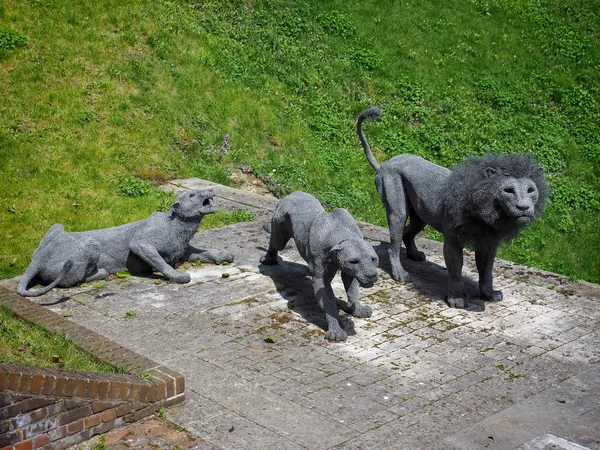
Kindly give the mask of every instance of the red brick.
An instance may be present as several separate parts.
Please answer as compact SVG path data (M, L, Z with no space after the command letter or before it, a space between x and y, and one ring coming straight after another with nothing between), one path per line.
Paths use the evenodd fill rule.
M76 387L78 382L78 378L69 378L66 383L63 396L64 395L70 397L74 396L76 391Z
M48 418L31 424L23 429L24 437L29 438L40 434L45 433L56 428L57 426L57 420L54 418Z
M107 380L101 380L99 383L96 396L98 398L106 398L110 385L109 381Z
M155 389L156 401L160 401L166 399L167 395L166 383L162 382L156 382L155 385Z
M14 445L14 450L32 450L33 448L33 442L31 439L27 439L29 440L26 440Z
M109 390L108 394L108 398L115 399L119 398L119 395L121 383L116 381L111 381Z
M102 419L100 414L95 414L93 415L88 417L84 419L85 428L91 428L101 423Z
M108 422L115 419L117 417L116 410L116 409L112 408L114 409L109 409L104 411L101 413L101 417L103 422Z
M119 405L119 402L111 401L104 401L98 400L100 401L95 401L92 405L92 409L93 413L98 413L110 408L113 408Z
M130 400L137 400L139 397L140 390L141 388L141 384L137 383L133 383L131 386L128 396L129 401Z
M33 448L38 448L42 447L50 442L50 437L46 434L40 434L42 435L35 436L33 439Z
M63 377L64 376L60 376L56 378L56 380L55 385L52 394L55 395L59 396L63 394L65 386L67 382L67 378Z
M0 408L3 408L10 405L14 403L13 397L9 392L0 390Z
M88 416L92 414L92 409L91 405L86 405L61 413L58 417L58 425L64 425L73 422Z
M40 408L36 410L29 413L32 422L36 422L43 419L49 415L49 408Z
M89 380L87 379L79 379L76 388L75 395L78 397L85 397L89 384Z
M8 419L14 417L20 413L21 409L21 405L18 403L11 405L0 409L0 420L3 420Z
M176 395L184 392L185 388L185 377L181 374L166 367L161 366L157 369L175 379L175 387Z
M73 398L63 400L65 410L68 410L83 406L90 403L90 402L85 400Z
M130 389L130 383L128 382L121 382L121 385L119 393L119 399L125 400L128 398L128 394Z
M50 395L54 393L54 390L56 378L54 375L47 374L44 378L44 380L40 393L44 395Z
M29 391L34 394L39 394L43 385L44 378L44 374L35 374L32 379Z
M29 392L29 388L33 375L29 373L22 373L20 383L18 389L21 392Z
M99 381L97 380L92 379L90 380L89 381L89 385L86 393L86 397L90 397L91 398L95 397L97 392Z
M0 391L2 391L6 390L8 386L9 374L5 369L0 368Z
M11 372L9 375L9 379L8 383L7 390L12 391L17 391L20 383L21 377L21 373L17 372Z
M2 422L0 422L0 435L2 435L9 432L16 428L15 423L13 419L9 419Z
M67 434L70 435L83 431L84 427L84 419L80 419L75 422L69 423L67 426Z
M6 433L0 435L0 448L8 447L9 446L18 442L22 440L21 435L22 437L22 433L19 431L12 431L14 432Z
M64 425L50 431L48 434L52 442L56 440L61 439L67 436L67 427L68 426Z
M52 404L56 402L56 400L37 397L33 397L25 400L21 403L21 412L23 413Z
M120 417L124 415L132 412L133 408L131 404L129 403L125 403L120 405L115 409L117 417Z
M151 385L147 383L146 383L141 386L139 397L139 401L143 402L147 402L147 399L149 395L151 389Z

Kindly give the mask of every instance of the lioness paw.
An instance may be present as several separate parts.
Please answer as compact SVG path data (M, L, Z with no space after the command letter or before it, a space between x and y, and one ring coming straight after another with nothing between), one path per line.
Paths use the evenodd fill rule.
M191 276L187 273L178 273L177 275L172 277L171 280L177 283L183 284L187 283L191 281Z
M448 306L455 308L463 309L467 307L468 303L466 299L462 297L448 297L446 301L447 301Z
M346 340L348 336L346 332L340 328L337 328L332 330L328 330L325 334L325 338L332 341L341 341Z
M234 256L232 253L228 252L223 252L225 253L219 253L215 254L215 263L217 264L221 264L224 262L230 263L234 261Z
M411 278L409 273L405 271L407 270L401 269L392 269L392 277L395 281L406 282L410 281Z
M354 309L352 313L353 316L359 318L367 318L372 316L372 308L369 306L365 305L361 305Z

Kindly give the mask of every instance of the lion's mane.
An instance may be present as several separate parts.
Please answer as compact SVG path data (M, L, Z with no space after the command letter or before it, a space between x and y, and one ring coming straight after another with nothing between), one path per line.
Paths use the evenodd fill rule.
M461 164L451 168L452 172L447 181L446 195L444 199L444 210L445 232L464 244L473 244L496 240L508 241L515 237L523 226L507 215L499 204L499 199L502 177L529 178L534 182L538 190L539 198L535 206L534 220L540 217L548 200L550 189L545 179L542 166L529 155L519 154L488 154L479 157L473 156L468 158ZM488 176L489 168L496 170L496 175Z

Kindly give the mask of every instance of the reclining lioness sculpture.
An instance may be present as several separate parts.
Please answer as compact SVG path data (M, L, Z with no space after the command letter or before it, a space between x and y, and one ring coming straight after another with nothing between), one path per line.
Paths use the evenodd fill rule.
M347 333L343 328L337 305L337 301L330 284L339 269L348 298L349 312L356 317L371 317L372 311L369 306L361 305L359 295L359 284L364 287L371 287L378 278L378 257L372 246L366 243L354 219L345 209L339 208L330 213L326 212L318 200L310 194L296 191L279 201L275 209L271 222L269 247L266 255L261 258L261 263L270 265L278 263L278 252L284 249L289 239L293 238L300 254L307 263L311 274L314 294L318 303L325 312L328 328L325 337L330 340L340 341L347 339Z
M189 245L204 215L217 212L213 189L199 189L179 194L168 212L156 212L146 219L110 228L81 232L66 232L61 224L54 224L46 234L33 254L31 263L19 283L18 293L23 296L41 296L55 287L71 287L84 282L88 282L106 278L109 274L127 270L132 274L148 273L155 270L163 273L168 280L180 283L187 283L191 279L189 274L178 272L174 267L177 262L201 260L214 263L230 262L234 259L232 254L197 249ZM31 283L37 280L46 286L36 290L28 290Z
M504 155L490 154L479 157L470 157L461 165L448 169L432 163L418 156L407 154L395 156L381 165L376 160L362 131L363 120L379 118L380 112L376 106L362 112L358 118L357 131L368 161L376 172L375 185L386 210L391 242L389 253L393 280L406 281L410 278L400 261L400 248L403 240L408 258L417 261L425 260L425 254L418 250L415 243L415 237L427 224L444 234L444 257L449 276L447 301L450 307L464 308L468 305L464 295L462 278L463 250L466 245L473 245L479 277L480 296L485 300L499 301L504 296L500 290L493 290L493 268L496 252L500 243L514 238L522 228L541 216L550 191L542 168L530 155L512 154ZM408 217L409 225L405 228Z

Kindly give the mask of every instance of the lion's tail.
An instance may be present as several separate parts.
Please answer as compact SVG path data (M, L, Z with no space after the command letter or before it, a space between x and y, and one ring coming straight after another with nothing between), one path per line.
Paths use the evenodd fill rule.
M374 106L363 111L358 118L357 125L357 132L360 140L364 149L366 157L369 162L376 172L379 171L380 165L372 153L370 147L364 134L362 129L362 125L363 121L367 119L372 120L378 119L381 115L380 107Z
M60 274L55 280L46 286L36 290L27 290L28 286L37 274L37 268L30 265L21 279L18 288L18 292L21 296L32 297L40 296L48 292L58 285L71 269L73 265L73 260L67 260L64 264Z

